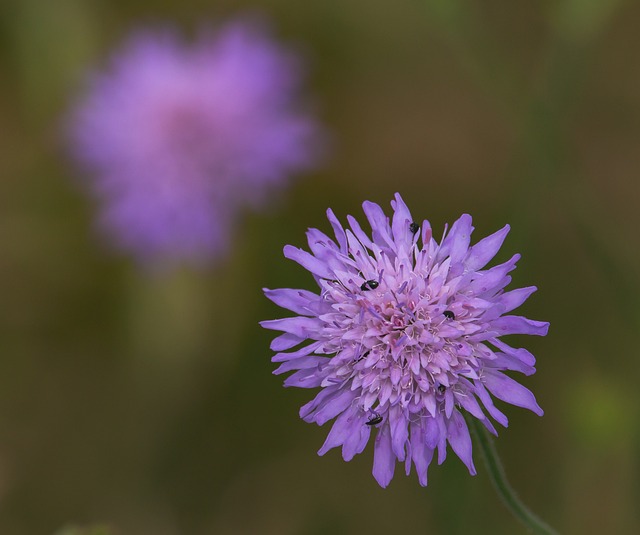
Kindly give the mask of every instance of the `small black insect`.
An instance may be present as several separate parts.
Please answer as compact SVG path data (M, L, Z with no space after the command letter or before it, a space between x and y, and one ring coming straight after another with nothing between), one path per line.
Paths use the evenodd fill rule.
M365 282L360 287L362 291L367 291L371 289L376 289L379 285L378 281L373 280L369 280Z
M440 384L438 387L438 391L440 394L444 394L446 387L444 385Z
M418 223L414 222L412 222L409 227L410 231L415 235L419 230L420 229L420 225Z
M374 426L382 422L384 418L380 415L376 413L375 412L372 416L365 424L369 426Z
M449 310L445 310L443 313L444 316L449 319L455 320L455 313Z

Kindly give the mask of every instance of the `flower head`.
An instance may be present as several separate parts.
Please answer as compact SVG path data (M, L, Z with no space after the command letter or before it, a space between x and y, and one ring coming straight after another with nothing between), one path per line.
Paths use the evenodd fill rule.
M300 100L301 70L297 57L274 42L262 26L252 21L236 21L221 28L217 33L205 33L189 47L172 31L140 31L131 36L103 73L93 75L87 95L77 104L70 121L73 155L94 177L91 188L102 203L101 224L108 235L122 248L145 260L180 258L188 260L207 260L224 252L237 211L243 205L260 206L296 172L309 168L316 161L319 130L310 116L303 112Z
M447 442L474 475L470 435L462 412L478 419L495 435L496 431L485 412L505 427L508 418L493 404L492 397L543 414L532 393L503 372L516 371L529 375L535 372L533 355L525 349L512 348L499 338L508 334L546 335L549 324L509 314L535 292L535 286L504 292L519 256L489 269L485 267L499 250L509 230L508 225L470 247L471 217L464 214L437 243L428 221L415 222L400 195L396 193L391 222L376 203L364 202L363 207L372 230L371 238L350 215L346 230L329 209L327 214L335 235L335 241L316 229L307 231L310 253L287 245L283 254L313 273L321 293L291 289L264 290L269 299L299 316L262 322L263 327L284 332L270 344L277 353L272 360L281 364L274 374L296 371L285 380L285 386L322 389L315 398L300 409L301 418L321 425L336 418L319 455L340 445L346 462L362 451L375 431L373 476L385 488L393 478L396 460L405 462L407 475L414 464L420 484L427 485L427 469L437 449L438 463L445 461Z

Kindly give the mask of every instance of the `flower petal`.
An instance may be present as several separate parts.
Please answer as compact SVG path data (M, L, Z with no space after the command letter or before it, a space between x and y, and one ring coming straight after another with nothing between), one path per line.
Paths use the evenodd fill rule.
M398 405L394 405L389 411L389 423L391 432L392 446L394 452L399 461L405 461L405 445L408 439L408 423L404 414L403 409Z
M386 488L392 479L394 474L396 458L392 450L391 440L391 436L388 422L385 422L378 431L375 441L373 471L373 476L381 487Z
M520 259L520 255L516 254L508 261L492 268L486 271L475 272L473 280L468 285L467 290L478 296L482 295L488 292L496 291L504 287L510 281L510 277L506 277L506 274L515 269L517 261Z
M307 369L300 370L291 375L284 380L284 387L313 388L321 386L322 382L326 378L326 373L321 373L315 368Z
M456 401L463 408L473 416L481 420L485 418L485 416L472 391L467 390L466 392L456 395Z
M438 414L435 420L438 426L439 438L437 447L438 451L438 465L442 464L446 459L447 455L447 449L446 445L447 441L447 437L446 424L442 415Z
M526 365L520 360L512 356L502 353L496 353L496 358L487 363L485 367L500 370L507 370L516 371L528 376L534 374L536 370L533 366Z
M477 474L473 463L471 438L464 418L459 411L455 410L451 418L447 420L447 438L453 450L456 454L463 462L467 467L472 475Z
M274 290L263 288L265 295L272 301L279 306L305 316L313 316L316 312L310 308L310 304L319 300L320 298L318 295L306 290L290 289L276 289Z
M475 391L481 401L491 416L499 423L505 427L509 426L508 425L508 419L505 414L496 408L488 392L482 383L476 381L475 385Z
M495 397L513 405L529 409L537 415L542 416L544 412L537 403L532 392L506 375L496 371L487 369L485 375L484 382L487 388Z
M359 422L359 432L357 431L348 436L343 445L342 452L343 459L348 462L357 454L361 453L367 445L371 432L371 426L366 425L364 416L362 416Z
M322 328L322 323L318 318L298 317L281 318L281 319L261 321L260 324L262 327L267 329L283 331L303 339L309 338L313 334L318 332Z
M326 213L329 221L334 231L335 236L338 243L342 252L346 254L348 250L346 237L345 230L335 215L333 211L329 208Z
M409 228L413 221L411 214L407 206L400 195L401 194L395 193L395 200L391 202L394 212L392 220L392 233L394 241L398 249L398 252L403 251L401 256L406 257L411 249L413 242L413 234Z
M425 418L426 422L425 426L425 442L428 448L432 449L432 450L436 448L440 441L440 427L438 424L436 417L429 417Z
M498 300L505 308L504 313L509 312L517 308L528 299L529 296L538 289L534 286L520 288L506 292L499 297Z
M434 455L434 449L429 447L427 444L426 436L427 432L422 422L410 424L411 446L411 456L415 466L419 482L421 486L427 486L427 476L428 468Z
M534 366L536 362L535 356L527 350L523 348L513 348L502 341L496 338L492 338L488 341L501 351L506 354L514 357L519 359L525 364L530 366Z
M314 399L308 402L299 409L299 416L306 421L313 421L312 418L307 419L315 410L317 408L325 403L333 397L340 388L338 385L334 385L321 390Z
M331 258L334 258L335 253L339 251L338 247L333 240L324 233L317 229L313 228L309 228L306 234L309 247L313 255L322 260L326 261Z
M472 220L471 216L467 214L463 214L459 219L454 222L449 233L443 241L439 253L438 258L443 259L448 255L451 259L451 263L455 264L459 262L464 258L468 251L469 247L471 233L473 232Z
M295 360L297 358L307 356L320 346L323 342L314 342L297 350L292 352L284 353L278 353L271 358L272 362L283 362L291 360Z
M491 328L500 332L500 336L512 334L522 334L544 336L547 334L549 326L549 322L544 322L533 320L520 316L503 316L491 322Z
M484 238L469 249L469 253L464 261L465 266L468 271L476 271L483 268L487 263L491 261L497 253L502 245L510 229L508 224L500 230L489 236Z
M270 349L274 351L283 351L294 347L304 341L304 339L294 335L287 333L283 333L285 334L280 335L273 339L270 345Z
M390 231L389 220L382 209L378 204L369 201L365 201L362 206L365 214L371 226L373 242L382 248L395 253L395 246Z
M311 355L287 361L280 365L277 369L272 372L275 375L279 375L293 370L297 370L321 367L329 362L330 358L315 355Z
M312 418L318 425L322 425L340 414L350 406L357 393L347 388L343 388L341 391L334 395L325 403L318 407L314 413Z
M357 220L348 214L347 218L350 227L354 235L359 240L361 244L371 250L373 246L372 242L363 230Z
M347 440L349 436L357 432L362 424L360 419L357 417L358 407L352 406L341 414L336 420L333 425L323 445L317 453L322 456L331 449L341 445Z
M333 273L324 262L307 252L303 250L290 245L286 245L283 250L285 257L296 262L312 273L320 277L328 279L334 279Z

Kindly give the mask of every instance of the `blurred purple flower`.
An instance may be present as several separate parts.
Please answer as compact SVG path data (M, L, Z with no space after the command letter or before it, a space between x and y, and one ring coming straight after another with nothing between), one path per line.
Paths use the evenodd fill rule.
M206 33L189 48L171 31L141 31L134 34L113 58L106 72L92 76L87 96L77 104L70 122L72 152L81 165L94 176L90 187L102 203L101 226L119 247L146 261L181 258L194 261L209 260L225 252L238 208L248 204L258 208L288 182L293 173L311 168L318 158L319 128L303 107L299 97L302 75L298 58L271 40L264 27L254 21L237 21L226 25L218 33Z
M511 334L546 335L549 324L507 314L524 302L537 288L529 287L504 292L519 255L500 265L483 269L499 250L509 230L509 225L470 247L471 217L463 214L438 243L433 237L429 222L415 223L400 195L396 194L391 223L378 205L367 201L362 206L372 229L372 238L365 234L356 220L348 215L349 229L345 230L330 209L327 214L337 240L313 228L306 233L311 253L287 245L283 253L312 273L320 288L320 295L304 290L285 289L265 290L268 299L300 316L262 322L262 327L284 332L272 341L271 349L278 352L271 360L281 363L275 374L298 370L285 380L285 385L306 388L322 387L318 396L299 410L303 420L321 425L337 417L319 454L341 445L346 462L363 451L375 427L373 475L382 487L386 487L393 477L396 460L405 462L407 475L413 462L421 485L427 485L427 469L436 450L439 464L446 459L447 442L474 475L470 434L461 410L480 420L492 433L498 434L483 410L505 427L508 418L494 405L491 397L543 414L532 393L503 372L507 370L533 375L535 358L529 351L510 347L499 338Z

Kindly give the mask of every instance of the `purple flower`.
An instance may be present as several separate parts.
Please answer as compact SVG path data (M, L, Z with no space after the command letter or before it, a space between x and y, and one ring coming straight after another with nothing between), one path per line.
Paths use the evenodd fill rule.
M546 335L549 324L510 314L536 290L535 286L504 292L519 255L498 266L485 268L499 250L509 230L508 225L470 247L471 217L465 213L437 243L428 221L415 222L400 195L396 194L391 222L376 203L366 202L362 205L373 232L369 238L354 217L348 216L349 228L345 229L329 209L327 214L336 237L335 241L316 229L307 231L310 253L287 244L283 253L313 274L321 293L292 289L264 290L269 299L299 316L262 322L262 327L284 332L272 341L273 361L281 364L274 374L296 371L285 380L285 386L322 389L315 398L300 409L301 418L321 425L336 418L319 455L340 445L346 462L363 451L375 429L373 476L385 488L393 477L396 461L404 461L407 475L414 464L421 486L427 484L427 469L437 449L438 463L445 461L448 444L474 475L470 435L462 411L480 420L492 433L498 434L486 414L507 427L507 417L495 406L491 397L543 414L532 393L503 372L512 371L533 375L535 358L528 350L509 346L499 338L507 334Z
M140 31L131 36L103 73L93 75L87 95L77 105L70 122L72 153L93 177L91 189L101 202L101 227L119 247L146 261L179 258L195 261L209 260L225 252L238 209L245 205L259 207L287 183L293 173L310 168L318 157L319 128L305 111L299 97L302 74L297 57L271 40L264 28L256 22L238 21L226 25L217 33L206 32L190 47L171 31Z

